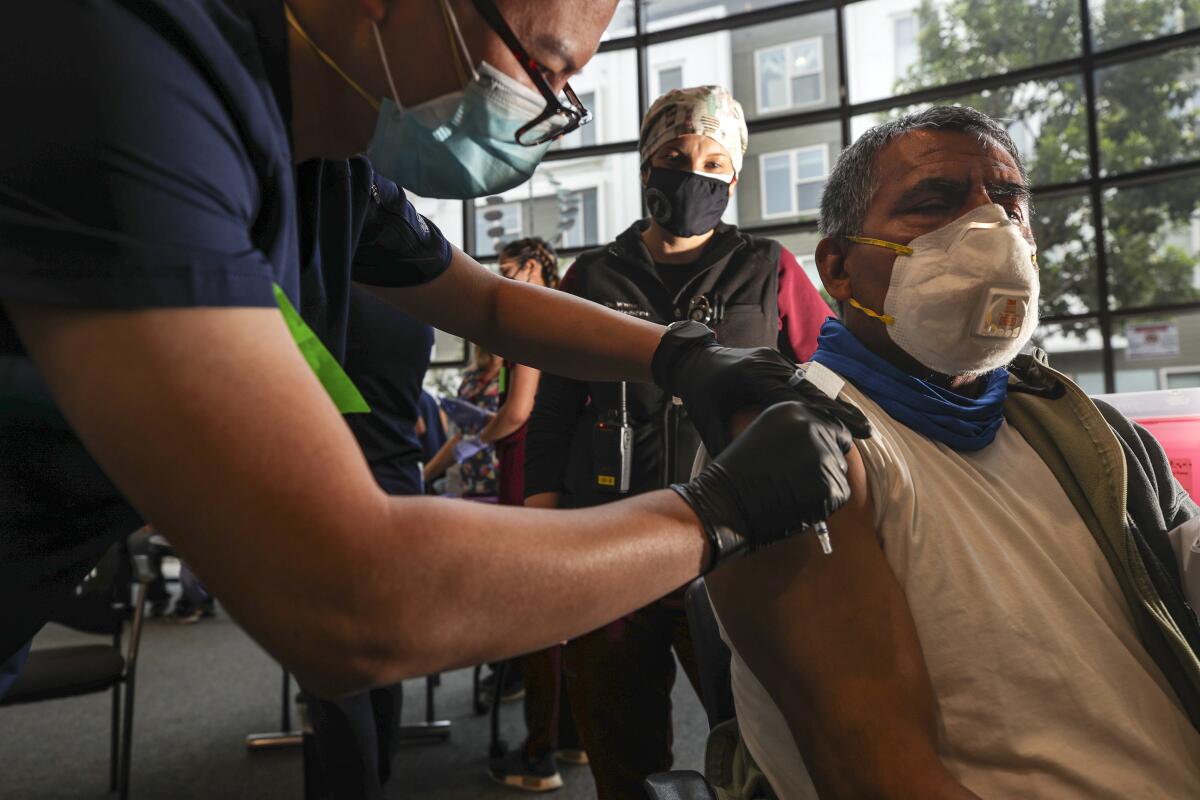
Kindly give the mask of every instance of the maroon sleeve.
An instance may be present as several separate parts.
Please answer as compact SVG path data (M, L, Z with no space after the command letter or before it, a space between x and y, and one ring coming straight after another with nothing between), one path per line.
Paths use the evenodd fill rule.
M792 253L781 246L778 287L778 305L781 330L785 332L794 353L799 361L807 361L816 349L819 332L824 320L834 315L829 306L812 283Z

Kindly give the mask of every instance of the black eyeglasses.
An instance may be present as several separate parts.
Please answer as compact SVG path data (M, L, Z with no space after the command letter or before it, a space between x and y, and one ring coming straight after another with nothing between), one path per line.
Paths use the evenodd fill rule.
M491 0L472 0L474 6L511 51L548 103L538 117L518 130L515 137L517 143L526 146L537 146L559 138L592 121L592 112L582 104L569 84L564 85L563 94L569 104L565 106L543 75L543 67L528 54ZM544 125L544 130L535 130Z

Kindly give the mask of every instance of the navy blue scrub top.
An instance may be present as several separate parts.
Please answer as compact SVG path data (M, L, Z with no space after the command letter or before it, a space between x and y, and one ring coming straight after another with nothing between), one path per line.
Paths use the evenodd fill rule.
M449 263L450 247L436 227L419 216L395 184L374 175L367 160L315 161L293 168L289 134L291 106L286 28L281 0L42 0L0 4L0 96L14 117L0 127L0 299L98 308L275 306L273 283L281 286L336 357L344 355L351 279L381 285L414 286L439 276ZM112 543L136 529L140 522L58 413L4 313L0 314L0 662L26 642Z
M370 414L353 414L346 417L378 483L390 494L411 493L413 468L423 459L421 443L415 429L423 380L430 362L435 333L430 326L400 312L362 287L351 288L349 322L345 369L372 409Z

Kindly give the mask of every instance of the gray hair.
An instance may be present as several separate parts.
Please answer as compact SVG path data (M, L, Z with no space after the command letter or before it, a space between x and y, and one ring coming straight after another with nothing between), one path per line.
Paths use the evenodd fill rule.
M820 210L819 232L828 237L859 235L871 200L878 187L875 165L878 154L892 141L910 132L921 130L940 130L973 133L982 142L1003 148L1011 155L1017 166L1023 183L1028 183L1026 167L1012 139L1004 127L990 117L972 108L959 106L934 106L926 110L905 115L873 127L841 153L823 191Z

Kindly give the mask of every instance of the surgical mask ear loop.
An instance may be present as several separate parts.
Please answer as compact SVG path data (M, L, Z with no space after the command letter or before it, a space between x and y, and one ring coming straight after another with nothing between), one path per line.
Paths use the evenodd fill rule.
M444 19L456 42L459 55L471 73L471 80L478 80L478 75L462 34L455 15L449 5L448 0L439 0ZM456 67L464 85L468 82L462 72L460 64L456 61Z
M372 27L379 52L384 69L389 85L393 100L398 108L400 103L387 56L383 46L381 34L376 23L372 20Z

